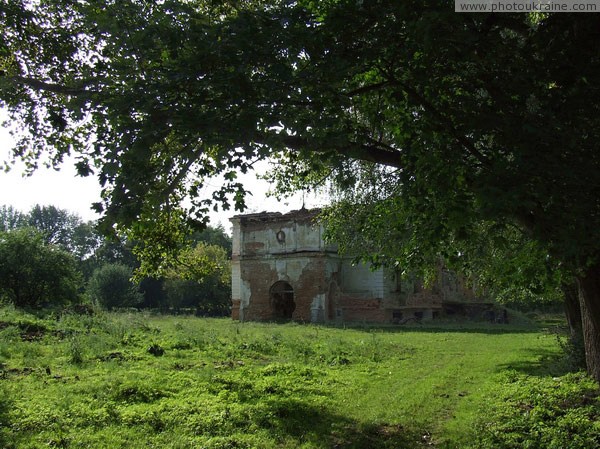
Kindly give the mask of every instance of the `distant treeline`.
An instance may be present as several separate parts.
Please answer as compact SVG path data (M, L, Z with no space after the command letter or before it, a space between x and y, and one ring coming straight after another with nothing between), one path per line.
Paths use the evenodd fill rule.
M231 239L222 227L208 227L202 231L190 233L177 261L169 265L160 276L139 278L133 275L140 263L133 251L134 243L123 236L106 237L99 232L95 221L83 221L78 215L54 206L35 206L27 213L6 205L0 207L0 301L24 308L50 308L75 304L88 304L109 310L123 308L150 309L174 313L193 313L206 316L228 315L230 310L230 275Z

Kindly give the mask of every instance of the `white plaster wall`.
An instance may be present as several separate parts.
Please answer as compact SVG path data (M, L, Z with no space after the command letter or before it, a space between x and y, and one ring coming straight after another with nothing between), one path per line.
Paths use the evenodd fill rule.
M289 220L280 222L265 222L263 228L250 230L246 229L240 229L239 223L232 220L233 224L233 238L234 254L247 254L251 252L256 255L289 253L301 251L321 251L326 248L332 252L338 248L334 245L325 245L323 238L323 226L304 221ZM282 231L286 237L283 242L277 241L277 234ZM252 251L247 250L252 246Z
M297 247L297 239L295 223L285 222L287 223L275 223L271 225L267 237L269 245L268 251L272 253L280 253L295 252ZM277 239L277 233L281 231L285 234L285 238L283 242L279 242Z
M265 254L269 252L268 231L264 230L256 231L246 231L242 230L241 235L240 241L241 249L241 255L256 254ZM251 245L259 243L260 247L255 247Z
M322 244L320 228L319 226L308 223L297 224L295 233L296 241L296 251L318 251L322 249Z
M395 273L390 271L384 271L383 282L384 293L387 295L387 293L393 293L398 292L399 287L401 284L400 273L396 272Z
M231 219L232 227L232 255L241 255L241 242L240 223L239 219Z

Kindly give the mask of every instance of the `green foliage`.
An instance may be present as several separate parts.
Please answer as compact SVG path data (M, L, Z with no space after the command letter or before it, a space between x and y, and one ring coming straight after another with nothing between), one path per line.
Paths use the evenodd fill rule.
M21 212L15 209L11 206L4 205L0 207L0 231L4 232L16 229L22 227L26 226L27 220L25 215Z
M222 247L205 243L201 241L193 247L181 252L175 265L165 273L164 287L169 306L176 309L185 308L194 308L198 314L212 316L229 314L230 308L231 274L231 269L226 249Z
M178 255L177 265L168 272L168 276L176 276L182 279L186 279L201 282L205 279L211 277L215 277L217 281L226 284L231 282L231 274L230 265L225 248L215 245L200 242Z
M190 238L194 243L203 242L210 245L220 246L226 250L228 259L231 257L232 249L232 240L230 236L226 234L225 230L221 224L216 227L208 226L203 230L194 232Z
M164 279L162 278L157 279L153 277L146 277L140 281L139 286L144 298L142 303L140 305L141 308L148 309L158 309L165 310L168 308L168 304L165 291L164 290Z
M575 371L584 370L586 367L586 358L584 341L583 337L580 333L576 333L564 339L557 337L560 345L564 354L564 362L570 371Z
M36 205L31 209L27 215L27 222L29 226L38 230L48 244L52 244L60 246L67 250L71 250L75 247L73 237L78 227L82 225L80 217L65 210L58 209L54 206L44 206Z
M131 250L138 262L135 272L136 279L140 280L144 276L163 276L165 271L174 264L180 250L185 247L186 236L191 233L191 228L187 222L183 209L162 208L145 210L127 232L126 240L132 243Z
M345 189L334 203L322 211L321 218L325 226L325 236L328 241L339 243L341 251L376 265L384 265L400 271L405 278L416 272L427 279L435 275L440 262L446 267L460 273L476 285L478 294L515 309L532 310L560 306L563 300L562 284L572 278L569 271L538 242L533 240L516 227L507 223L478 222L464 223L464 227L447 235L442 232L439 223L432 226L423 220L423 215L407 209L401 197L400 188L388 179L382 183L389 175L382 171L372 167L357 175L361 179L353 189Z
M600 446L600 393L596 384L582 374L572 374L561 377L545 378L528 377L508 372L503 377L502 389L500 396L479 426L480 438L476 445L467 446L482 449L518 449L522 448L535 449L587 449Z
M27 307L38 308L44 306L54 306L79 301L80 274L77 270L75 258L58 247L46 244L39 233L31 229L25 228L6 232L0 233L0 295L6 300L18 307Z
M481 223L472 227L469 235L456 244L462 257L450 261L456 264L457 260L463 270L469 273L476 281L479 287L499 302L509 307L525 311L552 307L559 308L564 301L563 285L574 281L570 272L554 257L549 253L547 248L539 242L533 240L516 227L507 225L502 226L490 223Z
M68 349L68 354L70 362L76 365L80 365L84 361L84 357L82 343L80 339L76 336L70 339Z
M507 15L500 19L482 14L456 14L443 2L245 2L233 8L208 2L113 3L66 3L56 0L26 8L17 4L0 11L6 18L2 33L5 64L0 83L0 98L13 120L24 128L15 153L34 167L44 155L54 164L71 152L78 152L77 167L82 176L97 172L103 188L104 230L128 229L131 239L141 241L142 274L161 269L163 261L182 241L182 228L196 221L204 224L209 205L243 208L245 189L236 179L238 171L247 172L256 160L274 156L284 163L274 178L287 189L310 188L333 178L341 191L351 191L358 181L371 193L381 186L379 214L404 244L398 255L408 264L426 259L480 222L515 223L563 263L579 268L595 258L600 226L595 217L598 164L597 88L598 50L593 44L597 23L588 15ZM223 185L207 198L200 197L208 178L222 174ZM540 123L561 123L561 127L544 127ZM569 71L556 61L568 61Z
M10 426L9 417L9 411L11 406L11 402L3 386L0 384L0 443L6 447L7 447L8 443L8 430Z
M139 302L139 297L127 300L121 303L117 301L114 306L125 307L134 305L151 308L196 308L201 314L221 315L229 312L229 278L227 257L216 247L209 251L200 262L196 255L196 273L191 273L191 265L186 269L187 273L171 271L169 283L170 298L167 298L162 277L158 279L142 276L142 272L165 272L168 266L174 264L175 256L168 243L164 246L165 252L158 254L149 268L149 259L145 257L146 263L137 273L144 298L143 302ZM15 226L22 227L30 222L41 228L43 240L57 241L61 246L69 249L79 260L79 265L88 281L93 273L107 264L115 264L136 268L140 265L134 251L144 259L145 248L148 241L155 241L154 249L165 243L164 237L169 235L168 221L174 216L166 216L166 228L155 225L152 239L146 234L141 236L133 232L130 237L143 239L137 241L130 239L113 237L101 239L93 223L81 223L77 217L54 207L37 206L28 214L21 214L22 218ZM212 242L216 245L224 245L229 254L231 250L231 240L224 232L222 228L207 227L204 231L191 234L189 228L179 220L175 226L181 225L177 246L188 246L192 242ZM15 215L10 208L5 208L6 216ZM208 270L203 274L198 271L201 264ZM184 263L192 263L184 258L189 251L182 256Z
M111 310L116 308L136 307L142 300L142 296L136 284L132 283L132 268L119 264L107 264L94 271L94 272L88 283L87 292L91 300L96 304L107 310Z
M130 241L124 238L119 238L113 235L109 237L105 237L91 256L83 261L82 265L86 279L89 279L94 271L105 264L120 264L132 267L138 267L139 263L133 253L133 248L134 244Z
M97 230L94 222L83 222L80 217L65 210L50 206L35 205L28 213L19 212L10 206L1 206L0 211L0 230L6 231L28 227L36 229L42 237L45 243L57 246L70 253L79 261L79 265L85 277L89 277L89 268L102 243L102 239Z

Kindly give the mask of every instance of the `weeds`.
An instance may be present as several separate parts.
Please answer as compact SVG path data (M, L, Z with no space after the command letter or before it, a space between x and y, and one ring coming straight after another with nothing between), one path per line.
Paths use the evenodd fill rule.
M68 344L68 358L70 362L75 365L81 365L84 360L84 350L83 345L79 336L75 335L70 338Z
M0 309L0 346L0 446L10 448L23 447L166 448L258 448L347 449L380 448L467 447L462 443L478 438L482 448L508 448L511 440L526 444L518 429L534 434L536 418L542 418L557 435L579 432L585 442L595 441L596 428L585 420L598 419L595 393L587 387L585 377L562 377L557 381L532 386L526 382L534 368L541 382L544 378L539 354L546 354L548 362L557 358L561 349L554 335L520 329L496 332L474 327L464 331L455 327L386 329L367 328L345 329L289 324L234 323L229 320L105 313L60 315L57 319L42 320L17 311ZM21 338L25 328L44 334L33 340ZM550 403L532 402L531 396L553 398ZM483 408L490 420L480 421ZM506 430L506 440L497 436Z
M499 449L518 448L543 449L552 448L587 449L600 447L600 392L596 384L582 374L570 374L560 377L533 378L524 376L518 373L509 373L503 377L503 386L501 398L491 408L489 416L478 425L481 437L476 446L470 447L481 449Z
M581 334L564 337L557 335L557 341L562 350L564 362L568 371L578 371L586 368L585 349L584 342L582 333Z

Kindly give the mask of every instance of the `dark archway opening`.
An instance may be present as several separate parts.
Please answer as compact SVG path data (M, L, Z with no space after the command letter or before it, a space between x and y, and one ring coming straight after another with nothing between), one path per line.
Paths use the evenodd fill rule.
M278 320L290 320L295 309L296 305L294 301L294 292L292 286L288 283L283 281L275 282L270 289L270 298L273 315L273 319Z

